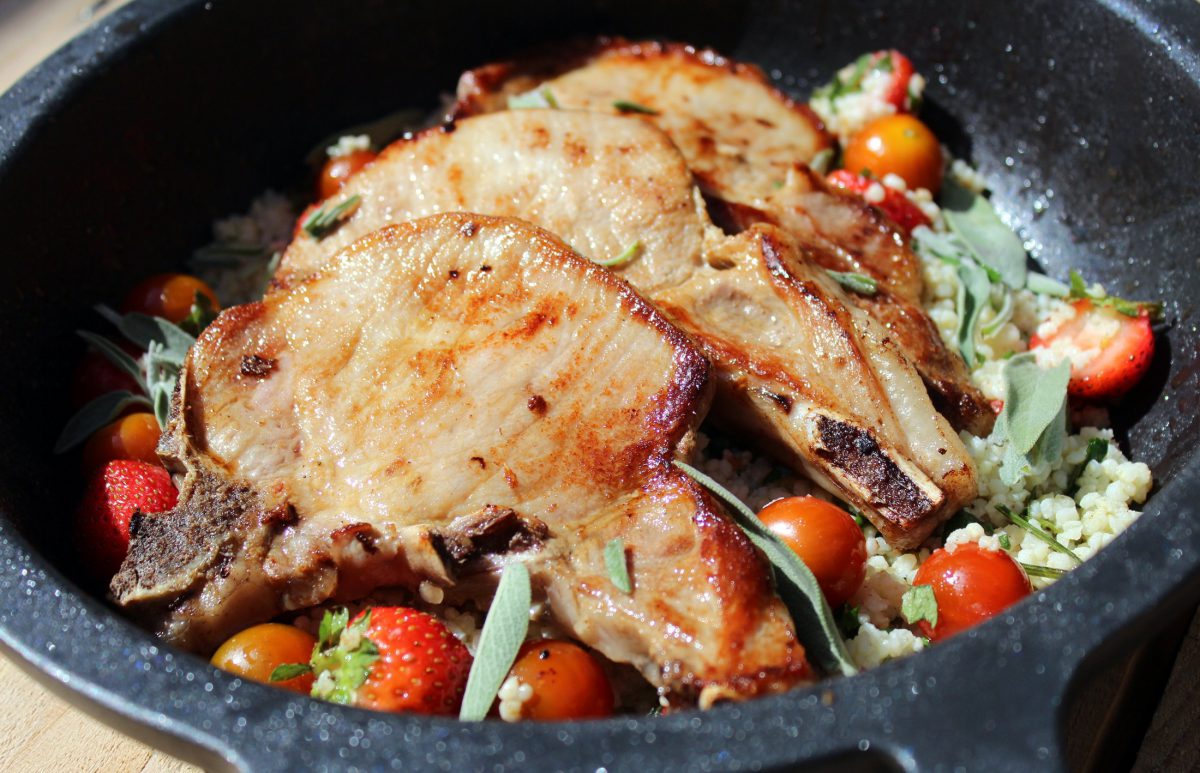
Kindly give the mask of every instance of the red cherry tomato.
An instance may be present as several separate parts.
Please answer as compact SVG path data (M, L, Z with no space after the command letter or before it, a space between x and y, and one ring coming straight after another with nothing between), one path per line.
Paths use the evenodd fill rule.
M827 181L834 186L862 196L874 185L879 185L883 192L883 200L871 204L882 211L907 235L918 226L930 226L931 222L921 209L904 194L875 181L844 169L834 171L828 175Z
M890 58L892 76L888 84L888 89L884 95L884 99L893 105L899 113L912 113L915 107L909 93L910 80L915 73L915 67L909 58L897 50L877 51L875 67L885 57Z
M867 554L863 533L848 512L826 501L810 496L780 499L767 505L758 515L763 523L797 553L813 573L831 607L842 605L857 592L864 579Z
M936 627L921 619L918 624L923 634L933 640L942 640L990 618L1019 601L1033 591L1030 582L1021 566L1005 552L985 549L971 543L957 545L954 550L938 549L919 567L913 582L913 586L926 585L932 586L938 609Z
M356 150L344 155L329 159L323 167L318 179L318 193L321 200L328 198L336 193L345 183L352 176L376 158L377 154L370 150Z
M293 626L275 623L255 625L236 634L221 645L211 660L213 665L226 671L257 682L273 685L305 695L310 693L314 679L313 674L305 674L286 681L270 682L269 676L279 665L309 662L316 641L313 636Z
M1136 317L1126 316L1112 308L1096 306L1089 298L1074 301L1075 317L1065 322L1046 338L1035 335L1030 340L1030 349L1052 348L1057 344L1065 344L1084 351L1092 350L1096 353L1083 365L1073 363L1068 389L1071 396L1082 400L1109 401L1120 398L1142 379L1150 367L1155 351L1155 340L1150 320L1145 311Z
M877 119L866 126L850 140L843 153L843 168L857 174L870 173L873 177L881 179L889 173L903 178L910 189L925 188L936 195L942 183L944 162L939 141L930 129L917 118L906 114L896 114Z
M559 640L528 641L521 649L510 673L532 687L533 695L522 707L522 718L538 720L563 720L606 717L612 715L614 708L614 693L608 679L596 658L573 642Z
M150 278L137 285L126 297L121 309L126 313L136 312L164 318L174 323L178 323L185 319L190 313L198 293L207 297L215 311L220 308L215 294L207 284L195 277L183 274L162 274Z

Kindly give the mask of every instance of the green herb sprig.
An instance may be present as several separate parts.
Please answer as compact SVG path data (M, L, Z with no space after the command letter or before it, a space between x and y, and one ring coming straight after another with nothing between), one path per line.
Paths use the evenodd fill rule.
M618 537L608 542L605 547L604 554L606 569L613 584L625 594L630 594L632 590L632 582L628 570L628 563L624 544L622 539Z
M528 571L524 564L515 561L506 565L484 623L473 663L470 669L459 717L463 721L480 721L485 718L524 641L528 630L531 595L531 583Z
M622 113L635 113L655 116L661 114L658 110L639 103L627 100L615 100L612 104L613 108Z
M312 212L303 222L302 229L310 238L319 241L334 231L342 222L356 211L361 203L361 195L355 194L328 209L323 206Z
M827 274L847 290L861 295L872 296L878 292L878 281L871 277L860 273L827 270Z
M1080 565L1084 562L1072 550L1061 543L1051 534L1039 525L1021 515L1013 512L1004 505L996 505L996 509L1012 522L1023 528L1033 536L1046 544L1053 550L1068 556L1076 565Z

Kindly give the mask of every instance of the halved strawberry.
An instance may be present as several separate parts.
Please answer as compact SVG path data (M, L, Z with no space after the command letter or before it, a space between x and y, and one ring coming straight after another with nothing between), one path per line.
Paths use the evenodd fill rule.
M118 570L128 551L131 519L135 512L156 513L170 509L176 504L177 494L169 473L163 467L134 460L117 460L109 462L94 472L88 483L76 517L76 542L81 556L99 580L107 582Z
M830 172L826 181L833 186L862 196L865 201L869 190L876 185L882 192L882 200L867 202L883 211L903 232L905 236L918 226L930 226L931 222L924 212L903 193L873 180L845 169Z
M1047 349L1061 352L1063 356L1073 355L1068 392L1074 398L1090 401L1111 401L1121 397L1143 378L1150 366L1155 350L1155 341L1149 315L1144 309L1135 316L1128 316L1110 305L1098 305L1090 299L1083 298L1073 301L1076 315L1045 337L1034 335L1030 341L1030 349Z
M910 59L899 51L894 49L877 52L873 55L873 66L877 68L888 66L883 63L884 57L888 58L891 70L891 77L888 82L887 90L883 93L884 100L895 106L897 112L906 113L916 112L919 107L915 102L909 88L911 79L915 72L914 66Z
M468 650L440 620L426 613L403 607L372 607L350 620L346 609L326 613L320 627L318 643L310 663L279 666L271 676L271 681L283 681L304 673L316 674L312 697L375 710L453 716L459 711L473 658Z

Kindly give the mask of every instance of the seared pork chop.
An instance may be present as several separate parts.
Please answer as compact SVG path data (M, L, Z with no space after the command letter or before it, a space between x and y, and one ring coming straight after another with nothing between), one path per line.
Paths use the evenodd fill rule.
M696 349L623 281L579 256L550 234L518 221L450 213L382 229L341 252L316 275L262 301L224 311L189 352L160 454L183 480L176 509L134 519L130 554L111 587L113 597L172 643L206 653L231 632L282 613L332 600L356 600L376 587L433 584L484 603L502 564L522 560L559 624L615 661L633 663L676 706L787 689L808 677L806 659L762 558L703 490L670 463L707 409L710 366ZM604 546L617 537L627 546L633 592L618 591L605 567Z
M884 288L874 296L852 296L853 301L883 324L916 365L936 403L956 427L981 435L989 434L995 415L985 397L972 385L962 359L950 351L920 305L922 286L920 264L888 219L859 198L829 189L806 165L830 141L812 112L775 89L757 68L683 45L600 40L590 46L579 44L521 61L488 65L465 74L460 80L454 118L505 109L509 96L535 88L547 89L560 108L628 112L630 102L652 112L637 113L666 131L684 155L706 194L720 200L722 224L744 228L755 222L772 222L789 231L820 265L830 269L868 274Z
M893 545L915 547L941 521L975 496L974 470L963 444L931 405L922 383L887 331L849 302L842 290L779 229L759 224L737 237L727 237L710 224L683 157L665 134L646 122L597 113L551 110L518 110L461 120L452 132L436 129L391 145L323 207L359 197L360 204L335 233L319 241L300 233L282 257L277 282L283 288L321 267L335 249L385 224L443 210L463 209L528 218L598 259L621 254L629 244L638 244L631 260L612 268L649 297L704 348L718 370L716 417L756 436L786 462L806 472L866 513Z

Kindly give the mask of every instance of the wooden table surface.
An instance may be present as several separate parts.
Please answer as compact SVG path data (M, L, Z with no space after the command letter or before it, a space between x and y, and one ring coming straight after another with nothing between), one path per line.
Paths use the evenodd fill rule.
M1169 771L1200 770L1200 616L1187 615L1164 634L1100 674L1081 689L1066 716L1067 754L1071 769L1079 771L1112 770ZM135 773L175 773L198 769L127 737L93 719L42 688L14 664L0 658L0 771ZM0 0L0 92L50 53L93 22L127 0Z

